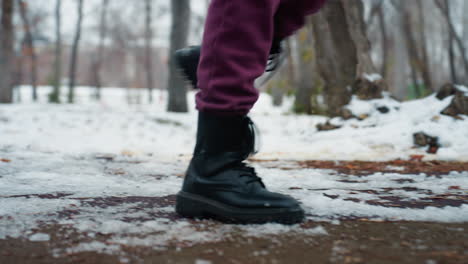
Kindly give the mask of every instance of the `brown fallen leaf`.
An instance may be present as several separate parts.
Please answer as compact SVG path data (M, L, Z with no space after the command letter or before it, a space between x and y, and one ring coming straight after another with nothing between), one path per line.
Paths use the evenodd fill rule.
M411 247L412 245L412 244L406 241L402 241L400 244L404 246Z
M411 161L414 161L421 162L422 160L425 156L423 155L411 155L410 158Z
M382 223L386 221L379 219L377 219L362 218L358 219L358 221L365 222L371 222Z
M347 164L345 167L351 170L355 170L360 168L359 167L355 165L351 164Z
M12 161L8 159L2 159L4 158L0 159L1 163L2 162L8 163Z
M118 169L116 169L109 171L110 174L115 175L122 175L126 174L126 171L120 168Z

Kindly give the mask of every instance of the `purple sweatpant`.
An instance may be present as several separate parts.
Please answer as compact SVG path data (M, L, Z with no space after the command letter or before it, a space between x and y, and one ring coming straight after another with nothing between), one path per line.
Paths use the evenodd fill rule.
M254 86L254 81L264 72L273 38L284 38L292 34L303 25L306 16L319 10L326 0L212 0L208 13L203 39L200 63L198 67L198 85L201 89L196 97L197 109L204 112L208 112L220 115L240 115L247 114L258 99L258 92Z

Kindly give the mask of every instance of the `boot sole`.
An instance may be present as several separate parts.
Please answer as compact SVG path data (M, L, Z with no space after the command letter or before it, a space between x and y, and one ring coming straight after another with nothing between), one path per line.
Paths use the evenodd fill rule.
M217 201L213 200L194 194L180 191L177 195L176 202L176 212L183 217L202 219L215 219L220 221L229 223L246 224L280 223L283 224L296 224L302 222L304 219L304 212L301 207L289 208L282 208L264 209L238 208L223 204Z

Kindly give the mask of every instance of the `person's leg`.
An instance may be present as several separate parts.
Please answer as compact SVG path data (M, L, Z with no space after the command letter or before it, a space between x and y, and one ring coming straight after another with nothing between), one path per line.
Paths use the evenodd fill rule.
M282 0L213 0L210 6L206 23L202 46L201 57L198 69L198 85L201 91L197 95L197 109L203 112L215 113L221 115L239 115L248 113L258 98L258 92L254 86L254 80L264 73L274 33L274 16Z
M197 106L199 113L196 147L186 175L182 189L177 195L176 210L180 215L188 217L207 217L243 223L262 223L266 222L297 223L304 219L304 211L296 200L288 196L268 191L254 169L243 162L254 151L255 139L255 131L252 120L246 116L258 97L258 92L254 87L254 80L264 72L274 33L274 15L281 0L213 0L210 7L202 46L201 61L198 68L199 86L201 90L197 96Z
M296 200L291 197L277 193L269 192L254 170L242 162L254 151L255 139L255 129L252 121L246 116L258 98L258 92L254 87L254 80L264 72L275 34L291 34L299 25L295 18L291 18L292 11L305 6L301 4L297 6L285 4L288 0L213 0L209 9L198 72L198 85L201 90L197 95L197 106L199 113L196 147L181 190L177 195L176 210L180 215L188 217L212 217L224 220L247 223L262 223L266 222L297 223L304 219L304 211ZM197 60L196 49L188 49L175 55L183 69L189 65L189 70L184 70L194 84L194 70L190 66ZM275 31L275 20L281 16L286 19L280 31Z

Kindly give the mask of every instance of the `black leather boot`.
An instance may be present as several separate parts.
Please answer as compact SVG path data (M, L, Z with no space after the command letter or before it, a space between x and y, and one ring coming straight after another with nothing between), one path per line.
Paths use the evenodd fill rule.
M175 60L178 67L182 72L186 79L188 79L194 89L197 89L197 81L198 83L197 74L197 70L200 58L200 52L201 46L191 46L186 48L182 49L176 51L174 55Z
M248 116L222 117L200 112L198 123L197 142L193 158L189 166L182 189L177 195L176 212L185 217L196 218L212 218L227 222L242 223L259 223L274 222L288 224L294 224L302 221L304 217L304 212L297 201L291 197L277 193L269 192L254 170L243 162L254 151L255 139L255 133L254 124Z

